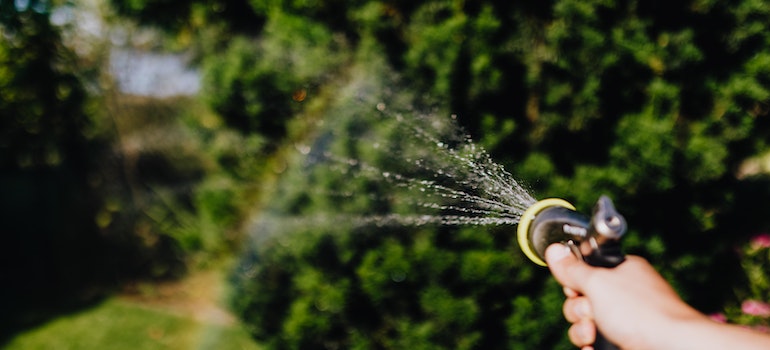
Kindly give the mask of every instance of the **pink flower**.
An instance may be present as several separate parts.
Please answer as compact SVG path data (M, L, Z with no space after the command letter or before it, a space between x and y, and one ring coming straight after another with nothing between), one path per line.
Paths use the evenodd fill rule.
M709 318L713 320L714 321L721 323L726 323L727 321L727 317L722 313L714 313L709 315Z
M742 303L741 308L742 312L745 314L763 317L770 317L770 304L765 303L760 301L752 300L747 300Z
M751 239L750 243L752 247L757 248L770 248L770 233L761 233L756 235Z

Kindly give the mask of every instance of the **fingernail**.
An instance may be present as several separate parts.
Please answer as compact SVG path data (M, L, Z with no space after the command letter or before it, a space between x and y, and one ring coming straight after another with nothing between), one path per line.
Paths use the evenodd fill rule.
M570 248L562 244L558 244L558 246L552 246L546 249L546 260L550 262L555 262L559 261L563 259L571 254Z

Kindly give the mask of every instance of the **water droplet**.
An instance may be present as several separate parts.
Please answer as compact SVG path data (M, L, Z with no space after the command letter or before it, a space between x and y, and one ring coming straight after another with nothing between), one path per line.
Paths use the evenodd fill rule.
M311 149L309 146L300 144L295 144L295 149L297 149L300 153L304 155L308 155L310 153Z
M395 282L401 282L405 280L406 278L406 272L402 270L396 270L391 272L391 279Z
M381 168L362 160L336 156L327 151L322 154L331 162L330 167L344 176L361 178L377 183L377 193L362 193L340 189L334 195L341 198L354 199L360 195L375 201L386 201L400 208L414 208L411 214L362 215L354 218L351 214L330 213L322 222L336 225L343 222L352 225L401 226L416 226L433 224L446 225L504 225L517 223L522 212L535 201L503 167L493 161L482 147L473 144L470 135L466 134L452 122L458 118L454 114L449 118L438 119L435 115L404 114L387 111L385 102L378 102L375 107L386 116L394 119L384 121L398 124L395 130L399 140L359 139L367 145L367 160L372 156L393 160ZM297 144L296 148L303 154L313 153L309 146ZM395 281L403 281L407 276L393 272L391 278ZM343 221L339 216L347 217Z

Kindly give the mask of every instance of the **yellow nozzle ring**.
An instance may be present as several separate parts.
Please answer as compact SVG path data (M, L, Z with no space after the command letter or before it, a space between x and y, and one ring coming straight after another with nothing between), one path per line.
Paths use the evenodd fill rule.
M547 198L537 202L528 208L521 216L517 229L517 235L519 247L526 256L535 263L542 266L547 266L546 262L541 259L534 251L529 240L529 227L538 213L548 207L559 206L572 210L576 210L574 206L565 200L557 198Z

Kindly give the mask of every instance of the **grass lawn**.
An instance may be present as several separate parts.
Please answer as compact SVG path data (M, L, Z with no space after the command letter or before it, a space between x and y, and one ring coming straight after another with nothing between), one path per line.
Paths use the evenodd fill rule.
M129 349L133 350L172 349L260 349L237 320L220 308L212 298L222 294L213 287L222 275L218 273L204 273L182 281L163 286L149 285L139 287L140 292L116 296L88 309L56 318L38 327L19 334L7 344L6 349L44 349L48 350L67 349L108 349L112 350Z

